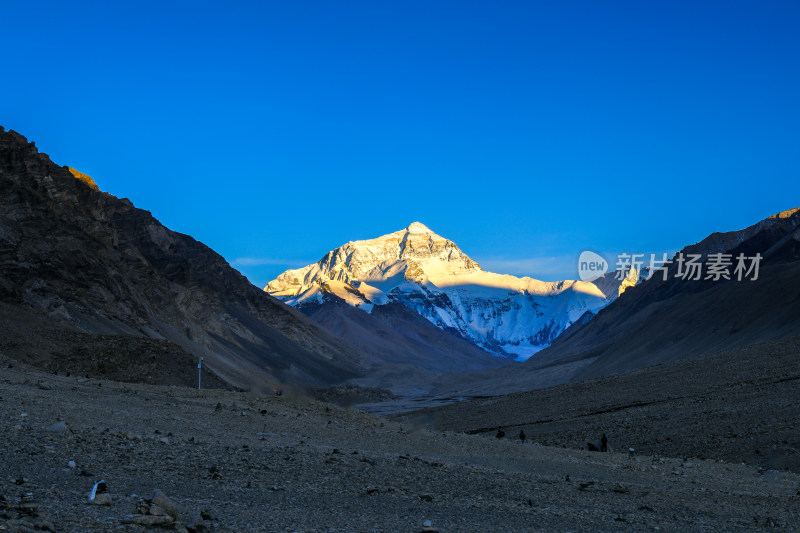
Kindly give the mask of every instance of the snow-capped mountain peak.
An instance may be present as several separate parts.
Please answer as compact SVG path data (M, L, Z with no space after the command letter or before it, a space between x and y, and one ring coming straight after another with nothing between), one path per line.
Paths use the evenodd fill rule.
M405 230L406 232L415 234L426 233L433 233L433 231L423 224L419 222L412 222Z
M372 239L349 242L329 252L316 264L285 272L268 284L265 290L276 296L299 295L303 288L331 280L343 282L357 286L362 283L401 283L405 280L421 283L482 271L479 265L460 250L456 244L438 235L419 222L415 222L402 230Z
M605 294L593 283L571 280L550 282L486 272L453 242L437 234L421 223L415 222L404 229L372 239L349 242L329 252L315 264L284 272L265 287L265 291L295 307L306 302L323 302L326 294L333 294L352 305L369 312L373 306L396 301L417 312L439 327L457 332L484 348L502 354L512 353L523 358L548 345L559 334L587 311L594 313L617 296L616 287L613 294Z

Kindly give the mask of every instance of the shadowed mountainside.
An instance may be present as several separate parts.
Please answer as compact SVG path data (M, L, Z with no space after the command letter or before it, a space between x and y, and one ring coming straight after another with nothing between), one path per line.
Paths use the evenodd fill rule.
M102 377L122 382L191 387L198 387L197 360L193 355L170 341L142 336L93 334L84 332L68 324L59 323L35 311L0 301L0 353L61 376L92 377ZM204 368L202 375L202 389L232 388Z
M350 305L335 295L326 293L320 303L316 301L298 305L297 309L307 314L311 319L367 356L372 365L366 377L350 380L358 385L384 387L397 391L427 385L440 373L494 368L513 363L489 353L454 333L441 330L426 319L400 303L393 302L373 307L370 313Z
M503 368L476 373L445 376L436 384L436 391L443 395L458 393L479 396L525 390L617 373L664 362L692 358L703 354L800 335L800 211L792 210L756 225L758 231L743 230L743 234L715 234L697 244L684 249L683 253L717 253L721 242L734 244L727 252L735 257L742 252L747 258L759 253L762 257L758 279L684 280L676 277L677 263L669 264L667 280L658 272L652 279L630 288L591 320L568 331L530 361L513 370Z
M264 386L273 380L327 385L362 375L361 355L299 313L257 289L215 252L190 237L165 228L148 212L134 207L131 202L99 191L91 178L69 168L56 165L18 133L0 128L0 301L32 311L69 330L120 337L136 344L143 337L169 342L195 357L204 357L209 367L224 380L236 386ZM28 334L36 335L34 324Z

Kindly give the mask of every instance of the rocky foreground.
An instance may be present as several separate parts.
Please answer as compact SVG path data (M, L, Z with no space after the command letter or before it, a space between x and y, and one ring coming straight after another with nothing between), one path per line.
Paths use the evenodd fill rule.
M451 432L434 432L305 399L289 391L281 397L116 382L47 374L0 356L0 531L216 531L413 532L425 529L448 532L515 531L793 531L800 529L800 475L708 460L580 451ZM98 491L93 505L87 496L98 480L104 480L108 492Z

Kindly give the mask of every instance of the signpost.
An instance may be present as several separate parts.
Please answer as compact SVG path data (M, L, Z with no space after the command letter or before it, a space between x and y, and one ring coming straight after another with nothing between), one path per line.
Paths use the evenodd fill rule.
M201 390L201 371L203 359L201 356L200 358L197 366L198 370L198 390Z

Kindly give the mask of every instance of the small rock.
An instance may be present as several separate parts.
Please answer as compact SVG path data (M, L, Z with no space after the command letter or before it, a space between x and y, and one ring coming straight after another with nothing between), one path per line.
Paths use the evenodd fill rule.
M142 513L144 514L148 514L154 516L164 516L164 511L160 506L155 503L152 503L149 507L147 513Z
M164 493L158 489L156 489L152 497L152 501L163 509L166 514L172 517L177 520L179 517L179 511L177 505L168 497Z
M201 516L197 516L187 527L187 530L192 533L209 533L211 530L209 526Z
M627 494L630 492L629 488L623 485L619 484L617 484L612 490L612 492L623 494Z
M135 511L135 514L140 514L147 515L150 513L151 509L150 503L149 503L145 500L140 500L137 505L137 507Z
M67 464L68 467L72 469L76 468L77 466L75 461L74 460L70 460Z
M158 439L160 443L169 444L169 439L166 437L162 437Z
M68 428L67 427L66 422L62 421L58 421L51 425L46 428L47 431L55 434L62 435L66 433Z
M100 493L95 495L94 499L90 500L90 503L94 505L100 505L100 506L104 505L107 506L112 504L112 498L110 494L106 492Z
M37 513L38 507L38 503L34 502L33 492L28 492L21 496L20 502L16 507L17 510L25 514L34 515Z
M425 520L423 524L423 527L421 531L425 533L438 533L438 529L434 528L432 524L431 520Z

